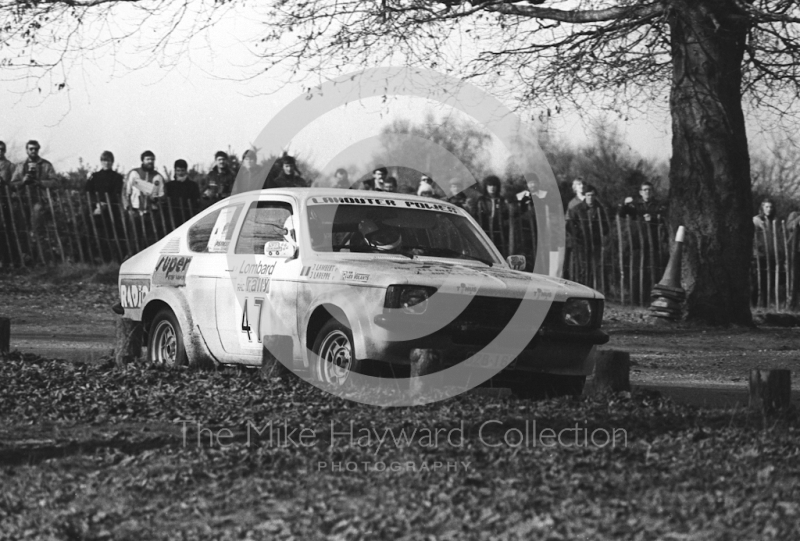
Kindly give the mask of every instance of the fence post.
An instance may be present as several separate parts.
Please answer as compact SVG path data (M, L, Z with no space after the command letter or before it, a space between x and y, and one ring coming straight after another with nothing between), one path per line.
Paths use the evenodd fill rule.
M22 268L26 268L24 255L17 232L12 200L8 186L4 186L4 189L8 203L7 207L9 216L9 221L19 257L20 264ZM11 255L11 243L9 240L9 255ZM0 208L0 213L2 212L2 208ZM5 219L3 217L4 222L5 224Z
M81 219L79 224L78 217L81 217L80 213L75 213L72 197L72 192L69 190L65 190L64 194L72 221L73 222L75 235L81 256L82 260L88 264L92 264L92 257L91 244L87 235L87 253L85 257L82 244L81 227L83 220Z
M775 256L775 292L776 310L780 310L780 258L778 240L778 229L779 223L777 219L773 221L772 233L772 237Z
M122 250L118 233L116 228L115 219L116 213L112 207L110 197L108 192L105 192L104 196L106 203L106 207L109 220L111 224L111 228L113 233L115 242L117 249L117 253L119 257L119 261L121 264L124 260L124 256Z
M762 229L762 233L764 238L764 246L766 270L766 279L767 283L766 298L764 305L765 309L769 310L769 305L772 295L771 278L772 276L770 256L769 254L770 248L767 229L769 228L769 221L766 217L764 221L765 225Z
M105 263L105 258L103 253L103 249L99 234L95 223L92 208L91 199L88 192L84 194L88 208L88 218L91 225L91 229L94 234L95 239L97 243L101 263Z
M166 211L164 207L169 207L170 203L169 199L166 197L162 197L159 203L159 212L160 220L162 228L162 238L166 236L168 232L165 216Z
M35 224L34 224L36 212L31 193L31 189L30 186L25 186L25 193L27 196L30 213L29 228L29 240L32 249L34 243L41 259L42 264L46 266L47 262L41 244L41 239L39 239L38 233L35 229Z
M65 253L63 247L58 230L58 225L56 222L55 227L55 234L62 262L62 263L66 263ZM55 223L56 220L56 215L49 187L44 189L47 196L52 218Z
M621 303L625 305L625 270L624 259L623 240L621 219L618 214L616 217L616 222L618 234L619 257L620 273L620 287Z
M791 295L790 297L791 287L789 280L789 261L790 255L786 231L786 223L784 219L781 223L781 231L784 249L784 275L785 279L784 304L785 309L789 310Z

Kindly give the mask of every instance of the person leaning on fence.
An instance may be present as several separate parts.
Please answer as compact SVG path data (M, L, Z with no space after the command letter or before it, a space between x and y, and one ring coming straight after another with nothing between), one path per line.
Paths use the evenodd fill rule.
M606 210L599 201L596 188L588 184L583 186L584 200L568 211L567 220L567 236L572 239L574 268L577 273L570 278L590 286L596 280L600 262L600 255L602 247L608 236L608 224L606 220Z
M567 212L577 205L584 201L585 194L585 183L584 178L580 176L573 180L572 185L572 190L574 195L572 199L568 202L567 208Z
M13 211L9 198L11 181L14 170L14 164L5 158L6 150L6 144L0 140L0 203L3 219L0 223L1 228L7 233L12 230L11 219L11 214ZM12 247L10 244L10 235L0 235L0 264L4 267L10 267L12 264ZM5 191L8 187L9 191Z
M206 176L202 186L199 187L202 194L203 199L210 204L230 195L235 178L233 171L229 167L229 155L223 151L217 151L214 157L215 164Z
M498 176L490 175L482 180L483 194L476 201L474 206L475 218L504 256L507 251L506 240L508 233L509 205L501 196L501 182Z
M634 219L640 219L652 225L656 225L664 223L666 215L666 206L657 199L654 187L652 183L648 181L644 181L640 186L639 197L635 199L632 197L626 197L623 203L619 205L618 214L621 217L631 216Z
M450 195L446 198L447 201L463 209L468 209L469 205L468 198L465 192L462 188L462 183L460 179L455 177L449 180L449 191Z
M7 150L5 142L0 141L0 194L3 194L5 186L10 186L15 167L13 163L6 158L6 150Z
M134 221L134 226L145 242L153 234L153 229L158 231L159 225L153 214L158 208L158 203L164 194L164 187L165 181L162 175L155 170L155 156L152 151L146 150L140 155L141 166L130 171L126 179L123 194L123 206Z
M103 247L103 259L108 260L113 258L113 242L116 231L122 231L120 212L120 206L124 180L122 175L113 169L114 161L114 154L108 150L102 152L100 158L101 168L90 176L85 186L84 190L89 196L92 206L92 214L95 226L104 240ZM114 220L113 226L111 220Z
M239 192L262 189L267 176L267 170L258 164L257 152L253 149L248 149L243 154L240 168L236 178L237 186L241 186Z
M307 184L300 174L294 157L286 155L280 159L281 169L277 176L270 183L269 179L265 181L264 188L276 188L307 187Z
M11 184L14 189L26 196L30 197L32 207L30 229L29 233L32 239L39 240L38 233L42 226L46 202L43 189L54 187L57 181L56 173L51 163L39 156L40 144L35 140L31 140L26 143L27 160L16 165Z
M775 229L776 220L775 207L772 201L766 198L760 204L758 213L752 219L754 226L754 241L753 245L754 259L751 281L751 304L757 304L759 297L759 289L761 294L762 305L766 305L767 297L771 303L774 298L774 273L776 261L775 241L776 227ZM778 255L782 250L782 240L778 244Z
M174 162L174 179L165 185L165 194L172 208L172 219L177 220L184 221L190 217L192 213L196 213L200 207L200 189L198 183L190 178L186 160L179 159Z

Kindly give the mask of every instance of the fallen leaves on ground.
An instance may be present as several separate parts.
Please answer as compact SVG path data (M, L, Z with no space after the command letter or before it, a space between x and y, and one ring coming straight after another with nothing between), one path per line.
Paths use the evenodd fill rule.
M674 404L652 393L638 392L603 401L564 398L537 402L470 394L423 407L383 409L343 401L303 383L267 386L254 370L234 369L204 372L135 365L118 372L110 362L87 364L48 360L16 353L0 366L0 382L0 538L17 539L502 539L800 539L799 433L796 415L772 422L742 411L703 410ZM561 443L545 436L548 430L563 437ZM615 435L613 446L603 435Z

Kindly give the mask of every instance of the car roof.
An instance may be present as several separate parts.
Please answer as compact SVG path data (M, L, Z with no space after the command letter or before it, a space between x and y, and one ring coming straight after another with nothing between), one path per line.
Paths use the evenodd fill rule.
M380 192L365 190L346 189L336 188L301 188L275 188L258 190L254 190L234 195L229 198L230 201L249 198L254 196L263 195L281 195L294 197L303 203L310 197L369 198L375 199L375 198L403 200L426 202L432 204L439 204L448 206L458 210L462 210L458 206L443 200L433 198L423 197L411 194Z

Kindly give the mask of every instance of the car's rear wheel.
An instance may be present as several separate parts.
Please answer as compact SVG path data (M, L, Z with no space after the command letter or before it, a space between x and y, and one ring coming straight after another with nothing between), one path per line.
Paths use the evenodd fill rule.
M359 371L360 363L356 360L354 351L352 333L348 327L333 317L324 324L317 335L312 349L313 353L313 374L316 381L329 385L340 386L346 384L352 373Z
M547 398L552 398L562 396L577 396L581 394L585 384L586 376L574 376L534 373L517 374L512 384L511 382L511 389L514 394L521 398L530 398L534 399Z
M183 366L188 364L181 328L173 312L169 308L164 308L155 315L148 334L148 361L159 364Z

